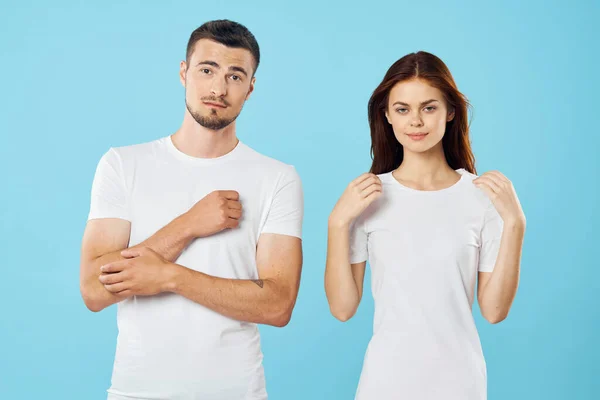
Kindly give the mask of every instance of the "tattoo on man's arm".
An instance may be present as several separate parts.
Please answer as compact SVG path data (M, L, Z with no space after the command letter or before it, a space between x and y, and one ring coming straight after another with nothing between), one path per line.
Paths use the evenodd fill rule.
M253 282L259 286L261 288L263 288L264 284L263 280L261 279L255 279L257 280L252 280L252 282Z

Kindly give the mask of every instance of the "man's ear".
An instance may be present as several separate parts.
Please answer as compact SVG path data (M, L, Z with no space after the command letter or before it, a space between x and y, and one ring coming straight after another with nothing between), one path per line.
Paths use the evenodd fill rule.
M187 65L185 61L181 61L180 63L180 67L179 76L181 84L185 87L186 85L186 79Z
M255 77L252 77L248 92L246 96L245 100L248 100L250 96L254 90L255 83L256 79Z

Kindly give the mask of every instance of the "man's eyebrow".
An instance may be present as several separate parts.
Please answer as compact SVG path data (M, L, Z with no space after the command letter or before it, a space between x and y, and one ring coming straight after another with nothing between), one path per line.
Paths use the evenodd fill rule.
M430 99L426 101L425 101L420 104L422 106L428 104L432 102L439 101L435 99ZM396 101L392 106L398 105L409 106L409 104L400 101Z
M198 63L197 66L204 65L208 65L212 66L216 68L220 68L220 65L216 62L209 60L203 60ZM230 66L229 69L231 71L239 72L245 75L245 76L249 76L248 75L247 71L243 68L238 66Z
M213 66L213 67L220 68L220 65L217 63L213 61L207 60L203 60L205 61L201 61L196 65L198 66L203 64Z
M244 68L237 66L232 66L228 68L230 69L228 70L233 71L239 72L245 75L246 76L248 76L248 74Z

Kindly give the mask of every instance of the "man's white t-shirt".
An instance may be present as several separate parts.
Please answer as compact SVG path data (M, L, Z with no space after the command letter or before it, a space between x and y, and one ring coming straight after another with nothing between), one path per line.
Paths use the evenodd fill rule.
M302 237L303 199L301 181L294 167L260 154L241 142L229 153L217 158L197 158L186 155L174 146L171 136L147 143L110 149L99 161L91 192L91 205L88 219L105 218L120 218L131 222L130 246L138 245L214 190L234 190L239 192L243 213L239 226L208 237L195 239L175 262L188 268L218 277L234 279L257 279L256 250L259 237L264 232ZM219 314L182 296L171 293L162 293L154 296L133 296L118 304L117 320L119 331L109 399L224 399L267 400L258 327L253 323L241 322Z
M365 356L363 368L356 396L357 400L386 400L399 399L422 400L483 400L487 398L486 366L472 311L476 280L478 271L492 272L498 254L503 225L502 219L484 192L471 183L476 176L463 169L459 169L460 180L451 187L436 191L419 191L402 185L389 172L379 175L382 182L382 195L369 206L352 224L350 234L350 263L358 263L368 260L372 270L372 290L375 304L374 331Z

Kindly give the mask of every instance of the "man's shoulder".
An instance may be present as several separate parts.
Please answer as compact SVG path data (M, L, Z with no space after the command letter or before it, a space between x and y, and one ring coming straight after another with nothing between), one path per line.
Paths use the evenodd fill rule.
M133 157L137 157L145 155L154 153L157 149L162 147L164 144L165 137L160 138L140 143L118 146L111 147L110 150L114 152L119 156L124 159L128 159Z
M135 144L128 145L112 146L103 154L101 162L106 163L113 166L113 168L128 169L141 163L155 163L158 156L164 146L164 138L157 139Z
M244 152L243 159L252 165L261 167L261 169L269 170L274 172L285 173L290 173L295 172L295 168L293 165L272 157L266 155L257 151L246 144L242 143L244 147Z

